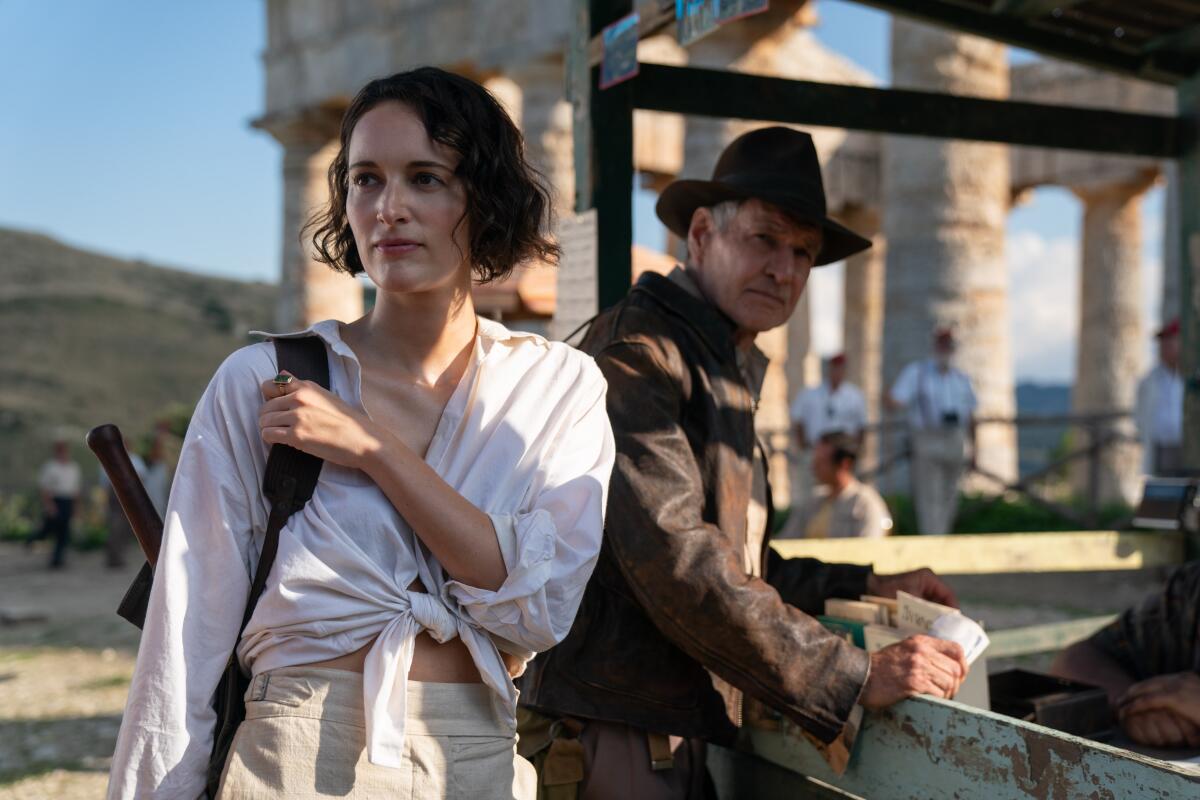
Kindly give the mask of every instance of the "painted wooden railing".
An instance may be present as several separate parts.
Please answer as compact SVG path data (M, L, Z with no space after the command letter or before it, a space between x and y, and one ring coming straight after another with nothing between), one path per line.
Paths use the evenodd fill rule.
M845 774L838 776L788 719L771 729L745 729L737 749L710 748L710 769L722 800L851 797L893 800L967 800L1048 799L1200 798L1200 765L1178 765L950 701L919 697L867 717ZM1090 532L999 534L828 540L780 540L771 545L785 557L809 556L835 562L873 564L882 572L897 572L925 566L947 575L1128 570L1177 565L1185 559L1185 540L1179 533ZM1106 615L990 632L989 658L1053 651L1088 636L1114 617Z
M920 697L900 703L883 713L869 714L859 735L851 761L844 775L835 775L818 752L785 721L778 730L746 730L737 750L710 748L710 766L721 800L773 797L860 797L875 800L1086 800L1177 800L1200 797L1200 768L1162 761L1029 723L947 701Z

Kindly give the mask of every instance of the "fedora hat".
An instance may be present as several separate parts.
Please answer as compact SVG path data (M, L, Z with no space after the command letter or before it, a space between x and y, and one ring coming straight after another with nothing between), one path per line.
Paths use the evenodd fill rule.
M781 208L796 221L816 225L822 229L824 236L822 248L815 262L819 266L838 261L870 247L872 242L828 218L819 160L810 134L779 126L751 131L737 138L726 147L715 166L711 180L677 180L666 186L656 205L657 217L675 234L686 240L693 213L697 208L714 206L726 201L756 198Z

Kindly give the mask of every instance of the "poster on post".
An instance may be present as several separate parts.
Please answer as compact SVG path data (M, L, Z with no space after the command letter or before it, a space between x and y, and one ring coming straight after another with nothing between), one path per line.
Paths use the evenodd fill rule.
M769 0L716 0L717 8L717 23L721 25L767 11L769 6Z
M603 52L599 88L603 90L627 80L638 74L637 47L639 36L639 14L635 12L605 27L602 32Z
M564 216L559 220L557 239L561 252L557 275L555 307L550 333L551 339L562 340L592 318L598 312L597 263L597 214L594 208L573 216Z
M768 10L770 0L676 0L677 37L680 44L685 47L710 33L721 25Z

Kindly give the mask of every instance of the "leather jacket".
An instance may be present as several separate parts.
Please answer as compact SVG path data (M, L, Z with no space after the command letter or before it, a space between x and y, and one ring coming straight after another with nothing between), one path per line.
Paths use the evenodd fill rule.
M594 356L608 382L607 402L617 447L601 553L570 633L559 645L535 659L524 679L522 703L541 713L622 722L649 731L729 743L741 724L742 692L787 715L823 742L834 740L849 718L867 677L868 654L827 631L809 614L821 614L825 597L856 597L865 592L869 567L826 564L814 559L782 559L764 541L760 579L747 574L743 556L755 458L763 458L754 430L754 400L737 366L733 324L718 309L662 275L645 274L624 300L595 319L580 347Z

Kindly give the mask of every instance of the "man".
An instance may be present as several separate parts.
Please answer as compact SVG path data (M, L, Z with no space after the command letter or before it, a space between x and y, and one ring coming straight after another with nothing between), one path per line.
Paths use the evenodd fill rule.
M1174 318L1157 332L1159 363L1139 381L1135 415L1140 438L1143 445L1143 462L1145 471L1151 474L1168 475L1183 468L1183 383L1180 371L1180 321Z
M43 524L41 530L30 538L30 542L38 538L53 537L54 547L49 567L53 570L65 567L66 552L70 541L71 524L81 487L81 475L79 466L72 460L67 442L60 438L53 442L53 458L43 464L39 474L39 494L43 510Z
M967 444L970 439L970 465L974 465L976 446L974 413L977 401L969 378L952 364L956 343L952 330L943 326L935 331L933 339L933 357L909 363L901 372L891 390L884 398L885 406L892 411L906 410L912 453L910 470L913 500L920 534L945 535L950 533L957 513L959 484L967 456Z
M814 449L812 467L813 474L821 488L813 499L788 520L780 538L873 538L885 536L890 532L892 523L886 504L873 488L858 481L854 474L858 451L858 438L842 432L835 431L823 434Z
M1050 669L1054 674L1105 688L1123 729L1133 741L1153 747L1200 747L1200 561L1194 561L1175 570L1161 593L1148 596L1139 606L1126 610L1118 619L1089 638L1062 651Z
M820 385L798 393L791 407L791 417L795 439L801 449L810 449L827 433L837 431L850 435L861 447L866 420L866 407L862 392L854 385L845 381L846 359L844 352L830 358L827 363L827 377Z
M742 721L743 692L787 715L821 741L852 740L861 708L880 709L920 691L946 698L955 692L967 669L958 645L918 636L870 655L826 631L813 617L829 596L894 595L899 587L942 602L955 602L952 593L926 569L897 576L876 576L869 568L781 558L766 546L771 512L764 453L754 434L754 413L767 359L753 345L756 334L783 324L796 306L812 266L837 261L870 243L827 218L817 156L809 135L776 126L747 133L728 146L709 181L677 181L665 189L656 208L661 220L688 243L687 265L666 276L646 273L626 298L596 318L581 346L595 356L609 384L607 402L618 450L610 491L604 544L572 630L560 645L535 660L523 686L526 713L521 749L542 765L542 785L571 784L585 800L634 797L644 800L706 796L705 741L730 743Z

